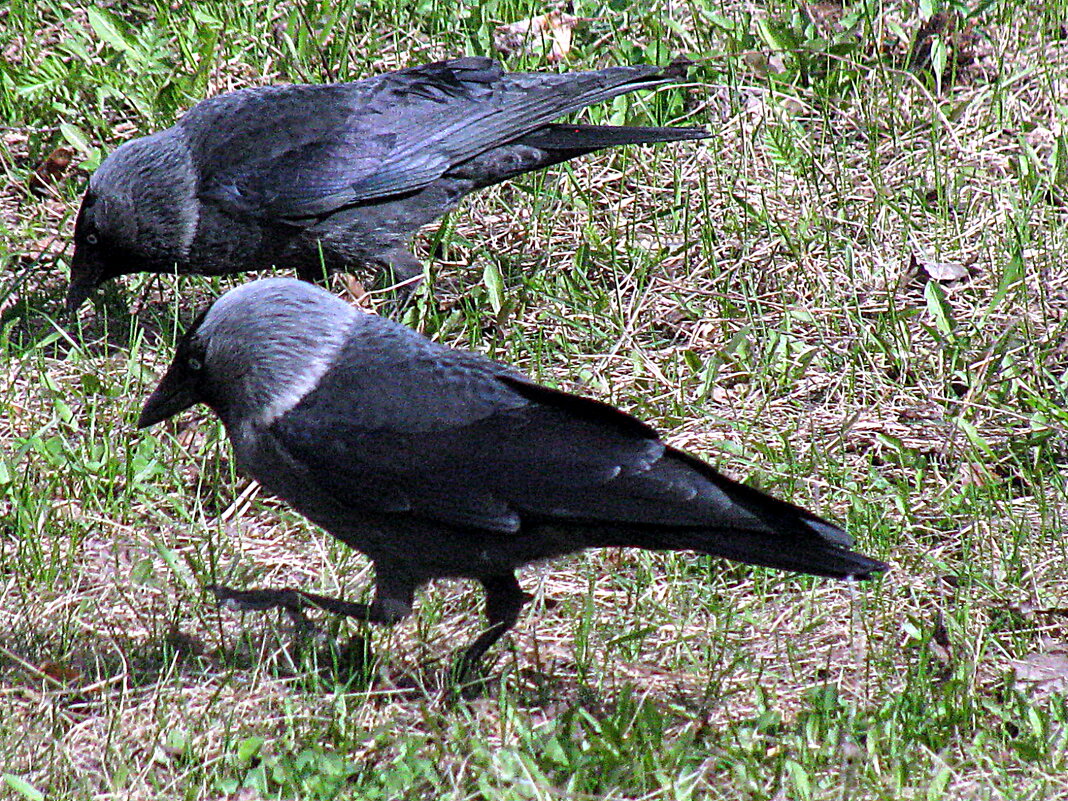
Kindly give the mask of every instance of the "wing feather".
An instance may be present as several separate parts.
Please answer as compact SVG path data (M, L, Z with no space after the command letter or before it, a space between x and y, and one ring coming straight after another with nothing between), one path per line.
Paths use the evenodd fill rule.
M231 93L199 104L181 122L195 151L203 177L198 196L239 214L290 219L315 218L342 207L421 190L454 166L515 139L570 112L632 90L662 83L667 79L659 68L642 66L563 74L505 73L497 62L481 58L464 58L417 67L348 84L276 87Z
M540 386L479 355L441 347L400 326L378 318L360 317L361 330L312 392L270 425L266 433L338 500L384 512L405 512L448 523L505 533L516 532L525 516L554 519L698 524L709 515L708 501L728 503L697 473L663 458L668 451L650 427L607 404Z

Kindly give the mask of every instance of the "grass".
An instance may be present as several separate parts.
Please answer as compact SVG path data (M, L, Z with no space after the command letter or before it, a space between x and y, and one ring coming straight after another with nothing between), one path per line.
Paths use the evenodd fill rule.
M193 310L237 280L130 278L101 294L72 327L60 317L72 223L87 172L123 140L169 124L197 98L236 87L290 81L344 80L461 53L493 53L493 27L546 11L534 3L361 0L266 4L13 2L0 9L0 163L7 177L0 198L0 437L0 796L15 798L170 798L1031 799L1068 797L1068 721L1064 669L1036 672L1068 651L1065 580L1068 174L1066 5L1062 2L800 4L795 2L576 3L584 17L567 69L690 57L697 62L686 85L589 110L590 120L708 125L709 142L611 152L476 195L417 243L434 279L407 321L437 340L486 352L549 383L604 398L650 421L671 441L731 473L847 524L863 550L893 563L886 579L857 588L677 555L601 551L525 569L520 581L537 596L497 654L483 698L461 703L444 691L443 673L458 644L474 635L480 603L472 586L440 581L422 594L413 620L370 636L378 661L362 665L359 627L333 632L349 653L302 645L283 619L219 611L200 588L213 581L299 586L358 598L371 579L366 562L251 486L233 470L222 429L201 409L158 431L134 432L134 416ZM31 176L58 146L72 150L75 167L38 186ZM508 59L510 69L548 69L535 52Z

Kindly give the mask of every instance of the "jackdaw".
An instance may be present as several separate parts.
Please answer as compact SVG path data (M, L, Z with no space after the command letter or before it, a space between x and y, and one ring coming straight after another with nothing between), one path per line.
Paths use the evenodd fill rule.
M199 402L207 404L223 421L240 468L312 521L373 560L376 575L373 601L359 604L291 590L213 588L219 598L247 608L311 606L381 624L393 624L411 613L415 590L438 576L478 579L485 591L488 627L466 650L459 664L472 669L486 650L514 625L528 595L521 590L513 571L528 563L600 546L692 551L759 565L829 577L865 579L887 566L851 550L851 538L837 526L801 508L724 477L697 458L665 445L650 426L605 403L542 386L509 368L477 354L442 346L393 321L358 311L322 288L290 278L253 281L227 292L197 318L179 342L174 360L141 411L138 427L155 424Z
M77 218L67 308L74 312L99 283L133 272L225 274L269 267L294 268L305 281L348 267L388 268L396 281L408 281L423 272L407 245L416 230L454 208L470 192L610 146L706 138L703 129L550 124L561 116L632 91L653 87L677 79L681 67L629 66L561 74L504 72L500 64L487 58L467 57L411 68L346 84L277 86L245 89L207 99L194 106L172 128L125 143L103 162L91 178Z

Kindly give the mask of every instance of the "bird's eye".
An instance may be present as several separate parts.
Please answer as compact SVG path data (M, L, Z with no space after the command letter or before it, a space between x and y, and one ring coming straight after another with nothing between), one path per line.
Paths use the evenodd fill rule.
M84 238L88 245L94 246L98 244L98 236L94 233L90 233Z
M189 369L196 372L201 370L203 366L202 360L194 356L188 358L187 363Z

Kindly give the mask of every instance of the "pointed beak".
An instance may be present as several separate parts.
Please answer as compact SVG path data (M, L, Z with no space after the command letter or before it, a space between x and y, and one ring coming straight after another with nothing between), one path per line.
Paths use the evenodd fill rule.
M196 404L200 400L195 384L173 363L156 388L147 400L137 421L137 428L142 429L167 419Z
M67 314L74 315L94 289L104 281L103 265L93 256L86 256L76 249L73 255L71 263L71 278L66 297L65 305Z

